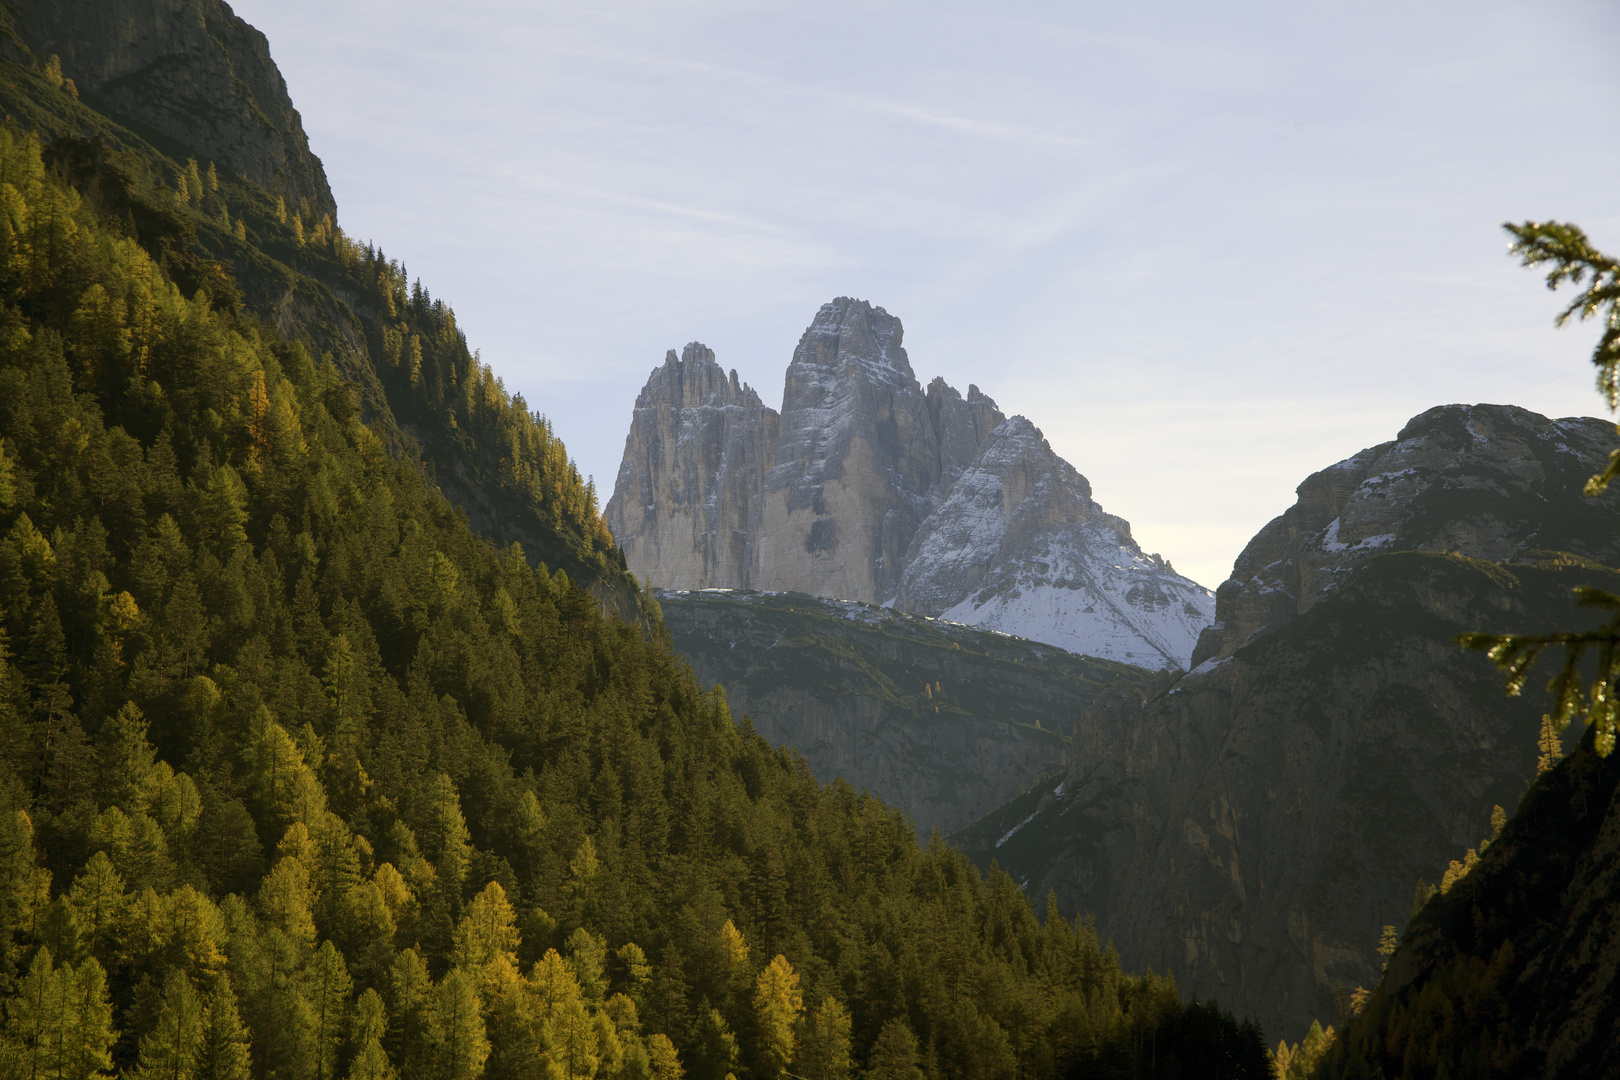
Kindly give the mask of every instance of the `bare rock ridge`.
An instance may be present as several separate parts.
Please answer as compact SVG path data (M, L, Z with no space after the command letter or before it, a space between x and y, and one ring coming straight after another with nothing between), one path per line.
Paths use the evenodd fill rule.
M1448 863L1487 836L1492 805L1512 809L1534 773L1545 671L1517 698L1505 697L1495 668L1452 642L1459 631L1526 632L1594 625L1601 618L1574 603L1574 585L1620 590L1620 492L1588 499L1582 487L1617 444L1614 424L1589 418L1552 420L1513 406L1452 404L1418 415L1395 438L1310 477L1299 487L1299 502L1256 536L1219 592L1221 621L1203 639L1197 668L1143 691L1122 682L1106 690L1079 715L1067 775L991 814L955 839L982 865L994 858L1036 897L1053 888L1065 913L1091 911L1130 967L1172 973L1181 989L1260 1016L1268 1031L1295 1040L1315 1017L1332 1018L1334 993L1377 982L1379 928L1406 924L1417 879L1437 882Z
M1613 444L1614 426L1591 418L1551 420L1513 405L1439 406L1412 419L1393 441L1376 445L1308 477L1297 489L1297 503L1263 528L1238 557L1231 578L1218 588L1215 621L1201 636L1192 663L1230 656L1240 645L1301 615L1339 586L1353 569L1380 552L1400 550L1451 551L1493 561L1507 560L1531 548L1566 551L1614 564L1615 510L1605 501L1573 498Z
M41 60L54 53L86 103L162 146L207 158L296 204L306 198L314 215L335 214L335 204L320 160L313 153L264 35L235 15L223 0L100 0L94 3L56 0L5 0L15 35Z
M654 371L638 398L617 483L605 514L632 571L650 586L668 589L738 588L812 594L901 608L1023 636L1077 652L1151 667L1185 665L1214 607L1212 594L1137 545L1126 522L1097 506L1086 478L1055 454L1038 429L1022 416L1008 418L974 385L963 395L939 378L922 388L904 349L901 320L866 302L842 297L822 306L801 338L787 369L780 415L721 369L710 350L695 342Z

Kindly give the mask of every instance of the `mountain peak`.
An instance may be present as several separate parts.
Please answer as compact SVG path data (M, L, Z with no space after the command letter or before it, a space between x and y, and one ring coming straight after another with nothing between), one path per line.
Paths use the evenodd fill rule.
M705 387L720 383L720 367L700 344L655 371L640 396L608 518L632 569L651 585L667 588L741 587L805 593L934 613L1080 651L1152 667L1184 664L1214 605L1210 593L1139 550L1127 523L1096 506L1087 479L1053 452L1039 428L1022 416L1010 419L973 383L964 396L940 377L920 387L904 349L901 320L863 300L841 297L820 306L787 367L781 417L748 401L740 411L692 413L694 406L720 404L715 391L693 392L699 369ZM709 553L729 543L722 568ZM761 463L759 475L740 463Z

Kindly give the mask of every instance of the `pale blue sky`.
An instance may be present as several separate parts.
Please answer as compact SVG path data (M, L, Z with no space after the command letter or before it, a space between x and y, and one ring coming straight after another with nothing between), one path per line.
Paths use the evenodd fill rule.
M1424 408L1454 401L1510 402L1555 415L1602 414L1587 362L1596 328L1551 329L1558 301L1506 256L1501 220L1554 217L1580 222L1608 250L1619 250L1620 6L1611 2L1038 4L428 3L411 0L240 0L234 10L267 34L352 236L374 239L455 309L473 347L553 422L579 464L610 495L635 394L666 349L701 339L775 406L795 342L821 303L839 294L865 298L901 317L918 378L977 384L1008 412L1028 415L1145 545L1210 587L1308 473L1383 439Z

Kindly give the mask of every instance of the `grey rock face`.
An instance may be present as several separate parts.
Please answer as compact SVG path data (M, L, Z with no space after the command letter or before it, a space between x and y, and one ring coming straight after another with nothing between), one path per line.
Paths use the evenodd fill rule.
M869 303L841 297L822 307L802 337L786 373L781 428L774 463L765 480L766 502L758 530L758 588L810 592L875 603L889 601L898 589L903 556L929 507L929 494L939 480L940 460L930 412L903 347L901 321Z
M1215 621L1199 642L1192 664L1227 656L1258 633L1286 624L1334 590L1350 571L1378 553L1401 550L1451 551L1492 561L1510 558L1532 548L1564 550L1612 564L1620 560L1620 512L1608 501L1570 498L1603 463L1614 440L1614 425L1592 418L1549 419L1511 405L1451 405L1431 409L1410 421L1394 441L1374 446L1309 477L1298 487L1298 502L1259 532L1235 562L1232 578L1218 588Z
M702 581L709 587L749 588L754 565L752 524L758 520L764 496L763 480L777 439L778 418L745 383L740 386L734 369L728 376L715 361L713 351L693 341L678 359L672 349L639 395L614 493L605 510L605 518L635 571L647 581Z
M166 142L283 195L296 209L298 198L307 198L315 215L335 213L335 205L320 161L313 153L264 35L236 16L223 0L9 0L15 33L41 61L53 53L60 56L63 71L88 103L139 133Z
M1002 808L960 838L979 861L995 857L1036 896L1054 888L1066 912L1092 911L1129 968L1170 972L1182 990L1261 1017L1269 1032L1296 1040L1314 1017L1331 1018L1333 992L1377 981L1379 928L1405 925L1416 880L1438 881L1449 862L1488 835L1491 806L1513 808L1535 768L1537 727L1549 703L1535 676L1521 698L1507 698L1495 668L1452 643L1457 632L1575 628L1598 620L1573 602L1575 584L1620 589L1620 574L1587 559L1618 562L1620 492L1588 500L1581 489L1617 442L1613 426L1592 420L1551 421L1516 408L1451 406L1420 415L1397 438L1302 484L1300 503L1252 542L1222 599L1288 595L1281 619L1178 680L1166 676L1152 689L1105 692L1078 720L1071 766L1062 783Z
M1214 606L1209 591L1180 576L1158 556L1143 554L1123 520L1105 512L1092 500L1090 486L1022 416L1010 420L974 385L965 397L937 377L924 392L912 371L899 319L863 301L842 297L823 306L801 339L787 371L781 417L752 399L727 399L717 364L706 360L713 401L684 388L699 376L655 370L639 400L607 518L634 573L658 588L740 587L799 592L894 606L989 627L1075 651L1139 664L1184 666ZM690 412L701 397L705 420Z
M1005 418L992 399L980 391L977 385L970 384L966 398L937 376L928 386L926 396L932 427L937 434L940 479L945 486L951 485L972 462L992 432L1002 424Z

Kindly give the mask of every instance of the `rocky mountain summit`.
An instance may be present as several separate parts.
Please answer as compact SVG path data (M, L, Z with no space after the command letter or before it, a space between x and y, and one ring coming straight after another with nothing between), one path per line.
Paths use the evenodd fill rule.
M695 341L654 371L637 400L616 487L604 514L633 571L651 586L673 589L736 588L812 594L892 607L1000 630L1077 652L1147 666L1185 666L1214 606L1212 594L1136 544L1128 523L1098 506L1084 477L1054 453L1038 428L1022 416L1007 417L974 385L965 396L938 378L922 388L903 346L901 320L866 302L842 297L822 306L801 339L787 370L780 414L720 367L711 351Z
M1232 577L1217 590L1216 621L1203 633L1193 657L1194 665L1231 655L1242 644L1301 615L1345 581L1348 574L1378 553L1398 550L1451 551L1491 561L1510 559L1530 549L1562 550L1615 565L1620 512L1611 501L1579 498L1585 479L1601 468L1616 434L1613 424L1590 417L1552 420L1518 407L1499 405L1453 405L1433 408L1411 420L1392 441L1373 446L1307 478L1297 489L1298 502L1260 531L1235 561Z
M1437 882L1448 864L1489 834L1492 806L1512 809L1536 772L1538 722L1549 703L1536 677L1521 698L1506 698L1495 668L1452 642L1460 631L1533 632L1596 624L1594 612L1574 605L1574 585L1620 590L1620 491L1589 499L1581 490L1617 443L1614 425L1591 419L1550 420L1521 409L1487 405L1436 408L1410 421L1397 438L1310 477L1299 489L1299 502L1256 536L1219 592L1221 620L1200 645L1201 664L1181 678L1163 675L1144 691L1123 682L1105 691L1079 716L1068 773L996 811L956 838L984 865L993 857L1036 897L1053 888L1066 912L1092 911L1127 963L1173 974L1182 989L1261 1016L1268 1031L1296 1040L1315 1017L1333 1018L1335 994L1378 981L1380 927L1406 924L1417 879Z

